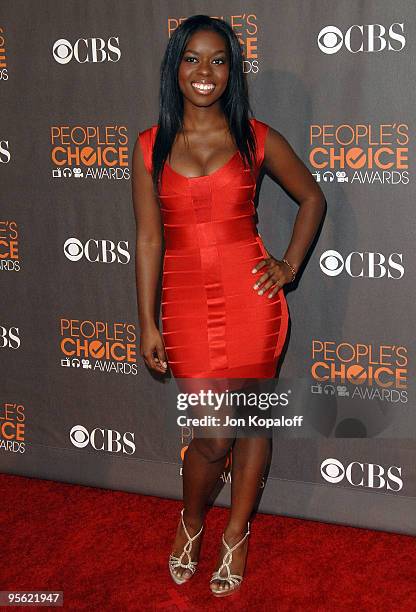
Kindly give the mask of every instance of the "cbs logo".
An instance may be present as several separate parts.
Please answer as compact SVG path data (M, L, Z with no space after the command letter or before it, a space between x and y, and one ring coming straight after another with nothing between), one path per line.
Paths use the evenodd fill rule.
M344 45L348 51L352 53L367 52L379 52L384 50L401 51L407 42L403 34L404 28L404 23L392 23L386 35L386 29L382 24L359 25L353 25L343 34L341 30L335 26L330 25L322 28L317 37L317 43L320 50L327 55L331 55L337 53Z
M81 425L75 425L70 431L69 437L72 444L76 447L81 449L89 445L96 450L117 453L121 451L125 454L132 455L135 451L134 432L127 432L122 435L117 431L110 429L95 428L89 433L87 429Z
M73 237L66 240L63 248L65 256L71 261L78 261L84 257L90 262L114 263L116 260L117 263L126 264L130 262L130 254L128 250L128 241L120 241L116 244L110 240L101 240L89 239L84 244L78 239Z
M81 38L72 44L66 39L58 39L53 45L52 53L55 61L61 64L68 64L73 58L79 63L101 63L106 61L111 62L116 62L120 60L121 54L118 37L109 37L107 41L101 38Z
M386 470L381 466L377 464L363 463L356 461L351 462L346 468L339 460L332 458L327 458L321 464L320 469L322 477L328 482L332 484L338 484L345 478L353 486L379 489L383 488L394 491L400 491L403 487L403 481L401 477L402 467L392 466Z
M7 140L0 140L0 163L9 163L11 158L11 155L9 149L9 141Z
M321 256L319 261L321 270L328 276L334 277L340 275L344 270L350 277L355 278L361 277L370 278L380 278L387 276L388 278L399 279L404 276L404 266L402 265L403 255L399 253L393 253L388 256L387 260L383 254L370 252L352 252L344 258L337 250L326 250Z
M15 327L6 328L0 325L0 348L6 348L17 349L20 347L21 341L19 335L19 328Z

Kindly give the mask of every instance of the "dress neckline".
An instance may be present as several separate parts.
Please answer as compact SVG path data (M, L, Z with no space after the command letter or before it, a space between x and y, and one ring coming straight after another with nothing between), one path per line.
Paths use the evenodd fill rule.
M194 177L189 177L174 170L166 159L165 164L169 169L169 170L180 177L184 179L190 180L201 179L205 179L211 177L215 175L223 170L229 166L234 159L240 152L238 149L224 164L209 174L196 176Z

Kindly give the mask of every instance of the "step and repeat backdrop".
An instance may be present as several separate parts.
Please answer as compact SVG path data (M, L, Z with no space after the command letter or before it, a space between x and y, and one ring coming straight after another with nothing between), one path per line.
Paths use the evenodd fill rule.
M170 34L190 15L201 13L226 19L240 38L254 116L283 133L323 189L328 205L326 218L299 282L287 295L292 324L277 384L291 398L285 416L304 414L304 428L273 428L273 457L259 509L267 512L416 535L414 340L414 140L415 108L414 102L416 15L411 2L299 0L237 2L199 1L89 0L85 2L3 0L0 13L0 178L1 182L0 241L1 312L0 317L0 468L1 472L176 498L182 497L181 464L193 430L166 426L174 410L175 379L151 374L140 357L135 275L135 224L131 196L131 155L138 133L158 121L159 66ZM298 206L276 181L264 175L258 197L258 228L268 249L280 259L289 241ZM230 474L225 471L218 505L229 504Z

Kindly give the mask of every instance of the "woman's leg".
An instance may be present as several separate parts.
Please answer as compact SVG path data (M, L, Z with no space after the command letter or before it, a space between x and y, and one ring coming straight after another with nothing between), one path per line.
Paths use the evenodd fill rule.
M191 442L185 454L183 465L183 489L184 511L184 522L191 537L197 533L203 523L208 499L212 491L217 483L224 468L227 455L235 438L198 438L194 437ZM179 523L173 548L173 554L180 555L187 540L181 524ZM191 560L197 560L199 555L200 537L193 542L191 553ZM176 574L187 579L192 574L189 570L182 568L176 568Z
M269 437L251 437L249 438L236 438L233 448L232 455L231 510L228 523L224 531L224 537L230 547L234 546L238 541L242 539L247 530L247 525L261 488L262 479L270 457L271 441ZM233 553L231 572L243 576L247 551L248 538ZM215 581L211 584L216 588L229 588L229 584L224 581ZM222 545L216 570L221 565L223 557L226 551Z

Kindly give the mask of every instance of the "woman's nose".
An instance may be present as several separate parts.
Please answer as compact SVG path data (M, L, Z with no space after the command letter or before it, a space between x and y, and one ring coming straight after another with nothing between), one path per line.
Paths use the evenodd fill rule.
M198 73L205 76L210 74L211 72L211 66L209 62L205 62L201 61L198 68Z

